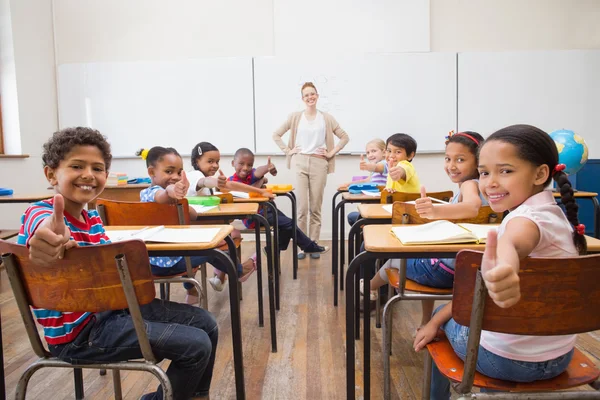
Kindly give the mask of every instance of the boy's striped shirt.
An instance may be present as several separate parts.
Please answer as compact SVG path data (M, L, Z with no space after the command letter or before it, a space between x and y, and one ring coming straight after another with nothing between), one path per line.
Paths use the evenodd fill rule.
M43 326L45 338L48 344L53 345L68 343L75 339L81 330L89 320L91 313L87 312L63 312L34 308L33 312L39 324ZM81 222L65 212L65 223L71 232L71 239L75 240L79 246L85 246L109 243L109 239L106 235L100 217L95 210L88 211L84 210L81 215L85 218L85 222ZM34 203L26 210L22 217L22 222L17 243L29 246L29 241L42 221L51 216L53 212L53 198Z

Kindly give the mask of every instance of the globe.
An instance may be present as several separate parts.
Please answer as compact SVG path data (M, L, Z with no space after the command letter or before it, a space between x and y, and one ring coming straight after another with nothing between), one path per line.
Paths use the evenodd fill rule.
M552 132L550 135L556 144L559 155L559 163L564 164L566 167L564 172L569 175L577 173L585 164L588 159L588 148L583 138L570 130L562 129Z

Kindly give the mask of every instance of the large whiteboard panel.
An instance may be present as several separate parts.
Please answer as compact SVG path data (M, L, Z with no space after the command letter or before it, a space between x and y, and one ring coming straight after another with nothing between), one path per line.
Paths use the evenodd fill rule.
M393 133L402 132L412 135L418 141L418 152L444 150L444 136L456 126L456 53L423 53L419 54L376 55L329 59L306 57L296 59L275 57L255 58L255 82L257 151L261 153L282 153L272 139L272 134L286 119L291 112L305 109L300 96L301 85L308 80L314 82L320 94L318 108L333 115L350 137L350 141L343 152L364 152L365 144L374 138L385 139ZM288 140L289 133L284 136L284 142Z
M192 146L201 141L210 141L223 153L233 153L240 147L254 148L254 125L252 58L217 58L162 62L128 62L65 64L59 66L59 106L60 126L91 126L107 136L112 146L113 156L133 156L137 149L159 145L174 147L182 154L191 154Z
M582 136L588 144L591 158L600 158L600 51L576 51L520 52L492 53L459 53L459 79L458 125L460 130L476 130L486 137L498 129L512 124L525 123L535 125L549 133L555 130L564 128L573 130Z

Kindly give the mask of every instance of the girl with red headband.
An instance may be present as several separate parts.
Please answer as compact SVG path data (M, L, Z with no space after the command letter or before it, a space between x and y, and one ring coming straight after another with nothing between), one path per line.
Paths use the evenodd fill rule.
M489 233L481 267L482 275L491 298L499 307L509 308L520 300L519 276L520 260L526 257L571 257L586 253L585 228L578 220L578 207L573 196L573 190L562 165L558 163L558 152L555 144L548 134L537 128L529 125L514 125L500 130L491 135L480 149L478 170L480 174L479 185L481 191L495 212L511 211L496 231ZM524 336L482 331L477 368L479 372L492 378L522 382L530 382L543 379L551 379L564 371L572 358L576 335L548 336ZM443 329L458 357L464 358L470 328L458 324L452 318L452 302L437 310L430 322L418 332L414 342L414 350L420 350L436 336L438 329ZM434 365L432 371L431 398L449 398L449 382ZM561 201L566 210L566 215L556 203L548 186L554 178L561 193Z

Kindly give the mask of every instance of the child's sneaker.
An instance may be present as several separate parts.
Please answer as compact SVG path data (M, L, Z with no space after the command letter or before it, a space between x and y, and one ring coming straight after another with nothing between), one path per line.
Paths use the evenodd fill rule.
M306 258L306 254L303 252L299 252L297 258L300 260L302 260Z
M376 290L370 290L370 300L372 301L376 301L378 296L378 291ZM364 296L364 279L360 279L359 290L361 295Z
M311 244L304 249L304 253L310 253L312 258L312 254L318 255L316 254L321 254L325 253L329 251L329 246L321 246L316 243L317 242L312 242ZM313 258L317 258L319 257L315 257Z
M211 278L208 279L208 281L211 286L215 291L219 292L223 291L224 286L222 281L216 275Z

